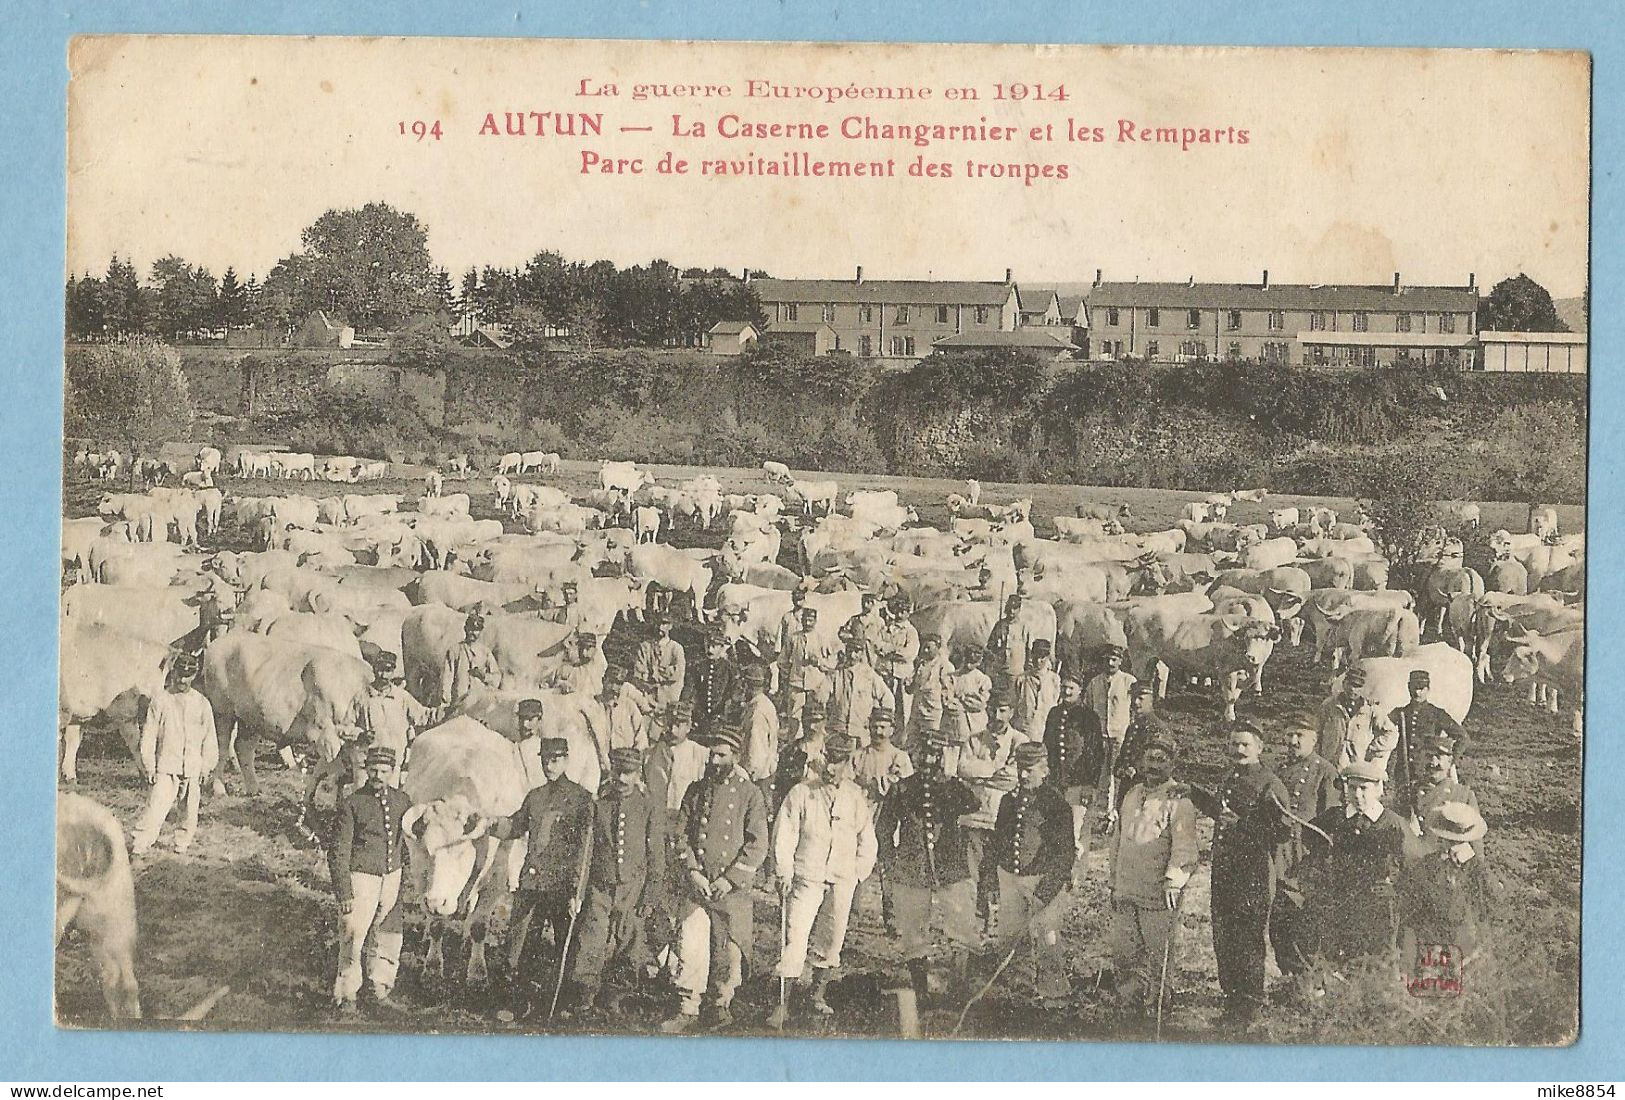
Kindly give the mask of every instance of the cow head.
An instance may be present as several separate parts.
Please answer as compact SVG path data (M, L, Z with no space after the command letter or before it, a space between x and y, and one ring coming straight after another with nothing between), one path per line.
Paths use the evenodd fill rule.
M412 849L414 865L427 870L420 871L424 905L432 914L450 916L472 906L473 879L479 853L475 842L485 835L490 823L473 808L465 796L455 796L413 806L403 818L402 829Z
M1539 657L1535 649L1527 644L1514 644L1508 652L1501 676L1503 682L1510 684L1522 680L1533 678L1538 673L1540 665Z
M1238 662L1243 668L1254 669L1261 667L1272 655L1275 644L1281 637L1279 626L1238 615L1224 617L1224 629Z
M1279 618L1285 619L1297 615L1304 605L1304 597L1298 592L1281 589L1266 588L1263 594Z

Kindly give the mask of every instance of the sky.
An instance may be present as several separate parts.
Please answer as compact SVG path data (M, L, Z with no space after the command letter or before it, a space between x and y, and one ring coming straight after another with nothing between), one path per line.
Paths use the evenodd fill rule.
M1561 298L1583 293L1588 279L1589 69L1584 54L1474 51L612 42L547 40L98 37L77 39L71 57L67 270L101 272L114 252L145 269L169 252L212 269L264 276L323 211L381 201L413 213L428 227L431 256L457 278L471 265L517 266L545 248L575 259L763 269L779 277L851 277L858 264L869 278L1001 279L1008 268L1019 282L1149 279L1219 281L1345 282L1464 285L1471 272L1482 288L1521 270ZM702 162L777 159L787 152L826 162L892 162L889 179L701 176ZM881 124L1015 127L1012 140L843 139L844 118ZM598 113L601 135L481 135L485 120L533 112ZM722 115L753 125L827 125L830 137L718 137ZM713 86L712 93L633 100L636 84ZM799 99L746 95L751 80L801 91ZM843 98L901 88L930 89L930 99ZM1160 127L1179 132L1173 143L1123 138ZM909 175L916 161L946 165L952 177ZM439 139L400 132L417 121L441 124ZM665 152L689 163L683 175L656 171ZM807 98L811 89L842 89L840 101Z

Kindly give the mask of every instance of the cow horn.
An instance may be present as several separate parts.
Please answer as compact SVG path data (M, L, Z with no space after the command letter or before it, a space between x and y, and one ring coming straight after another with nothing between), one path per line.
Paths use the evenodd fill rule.
M418 838L422 837L426 829L425 817L428 804L417 804L408 809L402 819L401 826L402 832Z

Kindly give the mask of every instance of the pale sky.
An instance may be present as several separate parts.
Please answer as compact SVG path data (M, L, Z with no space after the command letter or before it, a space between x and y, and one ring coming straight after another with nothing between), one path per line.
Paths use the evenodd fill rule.
M1472 271L1482 287L1523 270L1560 298L1584 291L1588 248L1589 76L1585 55L1522 52L604 42L548 40L103 37L76 42L70 96L68 270L100 273L115 251L145 270L170 251L213 270L263 274L299 245L299 232L326 210L380 200L414 213L428 226L431 256L457 278L471 264L519 265L544 248L575 258L765 269L780 277L848 277L859 263L869 278L999 279L1011 267L1018 281L1165 279L1227 281L1343 282L1463 284ZM699 161L787 153L828 160L894 160L893 179L700 178ZM859 114L878 122L1016 125L1016 141L908 143L841 139L840 120ZM602 137L479 136L487 111L502 125L505 111L603 112ZM787 85L932 87L930 101L793 101L744 95L751 78ZM1249 143L1176 146L1118 142L1122 119L1138 125L1248 130ZM716 138L714 127L726 113L751 122L826 123L837 135L821 140ZM1067 166L1068 180L965 179L966 161ZM633 83L729 84L731 97L631 100ZM580 175L581 151L644 160L645 175ZM1067 101L995 102L998 81L1065 87ZM905 171L918 155L953 166L953 179L910 178ZM441 121L442 139L418 142L398 129L416 119ZM690 161L690 176L660 176L653 170L663 150ZM619 83L621 97L578 97L580 81ZM1105 142L1067 143L1067 123L1103 129ZM673 137L672 114L705 124L708 137ZM948 102L948 88L977 88L977 102ZM1030 140L1028 129L1049 123L1058 141Z

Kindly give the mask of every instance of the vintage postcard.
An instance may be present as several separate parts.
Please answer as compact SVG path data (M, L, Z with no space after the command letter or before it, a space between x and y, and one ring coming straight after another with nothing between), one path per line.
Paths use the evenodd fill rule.
M72 42L66 251L56 1018L61 1027L1554 1046L1578 1035L1585 594L1590 62L1584 53L740 42L87 36Z

